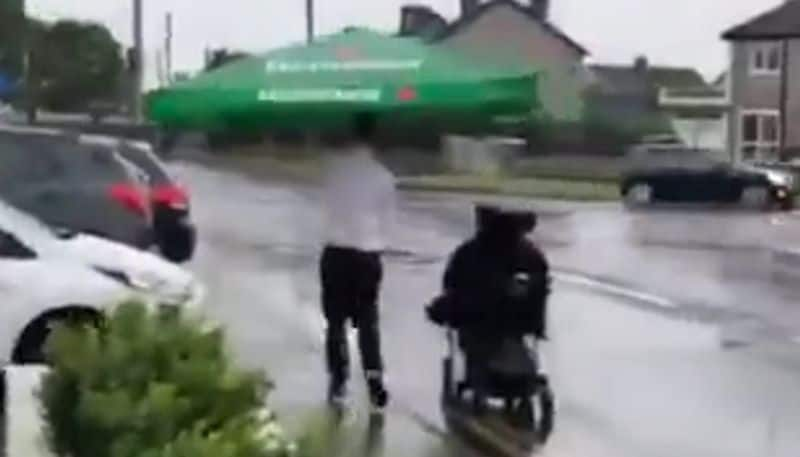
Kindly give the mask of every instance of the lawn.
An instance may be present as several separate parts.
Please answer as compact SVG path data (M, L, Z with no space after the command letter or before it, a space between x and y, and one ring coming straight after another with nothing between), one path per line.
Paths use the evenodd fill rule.
M485 193L548 199L557 199L579 201L607 201L619 199L619 192L617 184L608 180L585 180L550 178L486 176L464 175L441 175L400 178L399 183L400 188L408 190L463 192Z
M441 166L433 160L426 166L409 167L407 162L420 161L418 156L407 157L395 155L383 158L393 169L398 178L399 187L404 190L459 192L493 194L548 199L557 199L577 201L607 201L619 199L618 181L622 162L618 159L600 157L545 157L518 161L501 175L470 175L443 172ZM257 178L286 179L297 182L315 182L320 179L323 167L320 153L299 148L282 148L255 146L250 148L240 147L225 154L212 157L209 164L231 168ZM415 168L428 171L421 174L404 174Z

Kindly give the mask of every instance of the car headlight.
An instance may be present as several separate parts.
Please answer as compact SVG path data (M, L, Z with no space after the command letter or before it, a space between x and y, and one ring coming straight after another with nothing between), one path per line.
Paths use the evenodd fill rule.
M792 187L793 183L793 177L789 174L772 171L766 172L766 176L770 182L772 184L777 186Z
M205 290L201 283L193 281L181 289L175 290L162 290L156 292L157 298L162 305L173 306L179 306L183 308L196 308L200 306L205 297Z

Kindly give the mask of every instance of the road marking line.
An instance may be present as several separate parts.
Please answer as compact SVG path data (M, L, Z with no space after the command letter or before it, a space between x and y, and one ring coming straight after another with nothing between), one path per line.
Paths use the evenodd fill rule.
M673 301L666 298L628 288L597 280L581 275L563 272L556 272L553 275L557 280L571 284L590 288L631 299L648 303L657 306L661 308L672 309L678 308L678 304Z

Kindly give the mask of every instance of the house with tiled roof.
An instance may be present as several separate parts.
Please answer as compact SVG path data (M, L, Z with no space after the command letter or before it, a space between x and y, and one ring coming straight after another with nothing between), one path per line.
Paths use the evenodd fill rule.
M539 93L545 111L554 120L571 124L595 116L622 128L644 121L655 126L649 133L678 132L687 142L720 149L724 147L724 112L720 92L713 89L695 69L649 65L646 58L637 59L635 65L585 65L590 52L550 19L550 0L461 0L461 12L455 20L447 21L429 6L417 4L406 5L401 11L400 35L420 37L431 43L474 57L476 64L483 62L527 64L539 71L540 81Z
M445 21L428 7L413 5L404 9L401 15L400 35L418 35L437 45L442 46L483 62L523 64L528 63L539 71L540 81L539 94L546 112L556 120L577 121L583 117L583 91L586 86L586 75L584 61L589 52L549 19L549 0L461 0L460 16L452 22Z
M699 72L694 68L651 65L645 57L638 57L632 65L615 65L597 64L589 66L590 83L586 93L586 116L645 134L673 132L689 145L723 151L726 144L726 117L727 103L724 92L707 83Z
M726 83L732 104L729 115L729 132L728 145L735 156L742 160L764 160L797 156L800 151L800 0L789 0L723 32L722 38L729 42L731 58Z

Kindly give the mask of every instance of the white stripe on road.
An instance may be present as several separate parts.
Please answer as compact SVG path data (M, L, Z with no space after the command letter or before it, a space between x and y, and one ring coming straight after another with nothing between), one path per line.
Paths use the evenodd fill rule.
M556 280L566 283L591 289L616 296L633 300L666 309L675 309L679 307L677 303L667 298L601 281L579 274L563 272L554 272L553 275ZM309 304L302 307L306 312L308 317L306 321L309 325L309 330L315 345L319 343L319 349L324 348L327 324L321 312L315 307ZM357 333L355 329L348 325L348 338L351 345L355 344ZM800 343L800 336L796 342Z
M623 297L657 306L661 308L673 309L678 307L677 303L669 299L647 293L601 281L596 280L589 277L572 273L561 272L557 272L552 275L558 280L566 283L580 286Z

